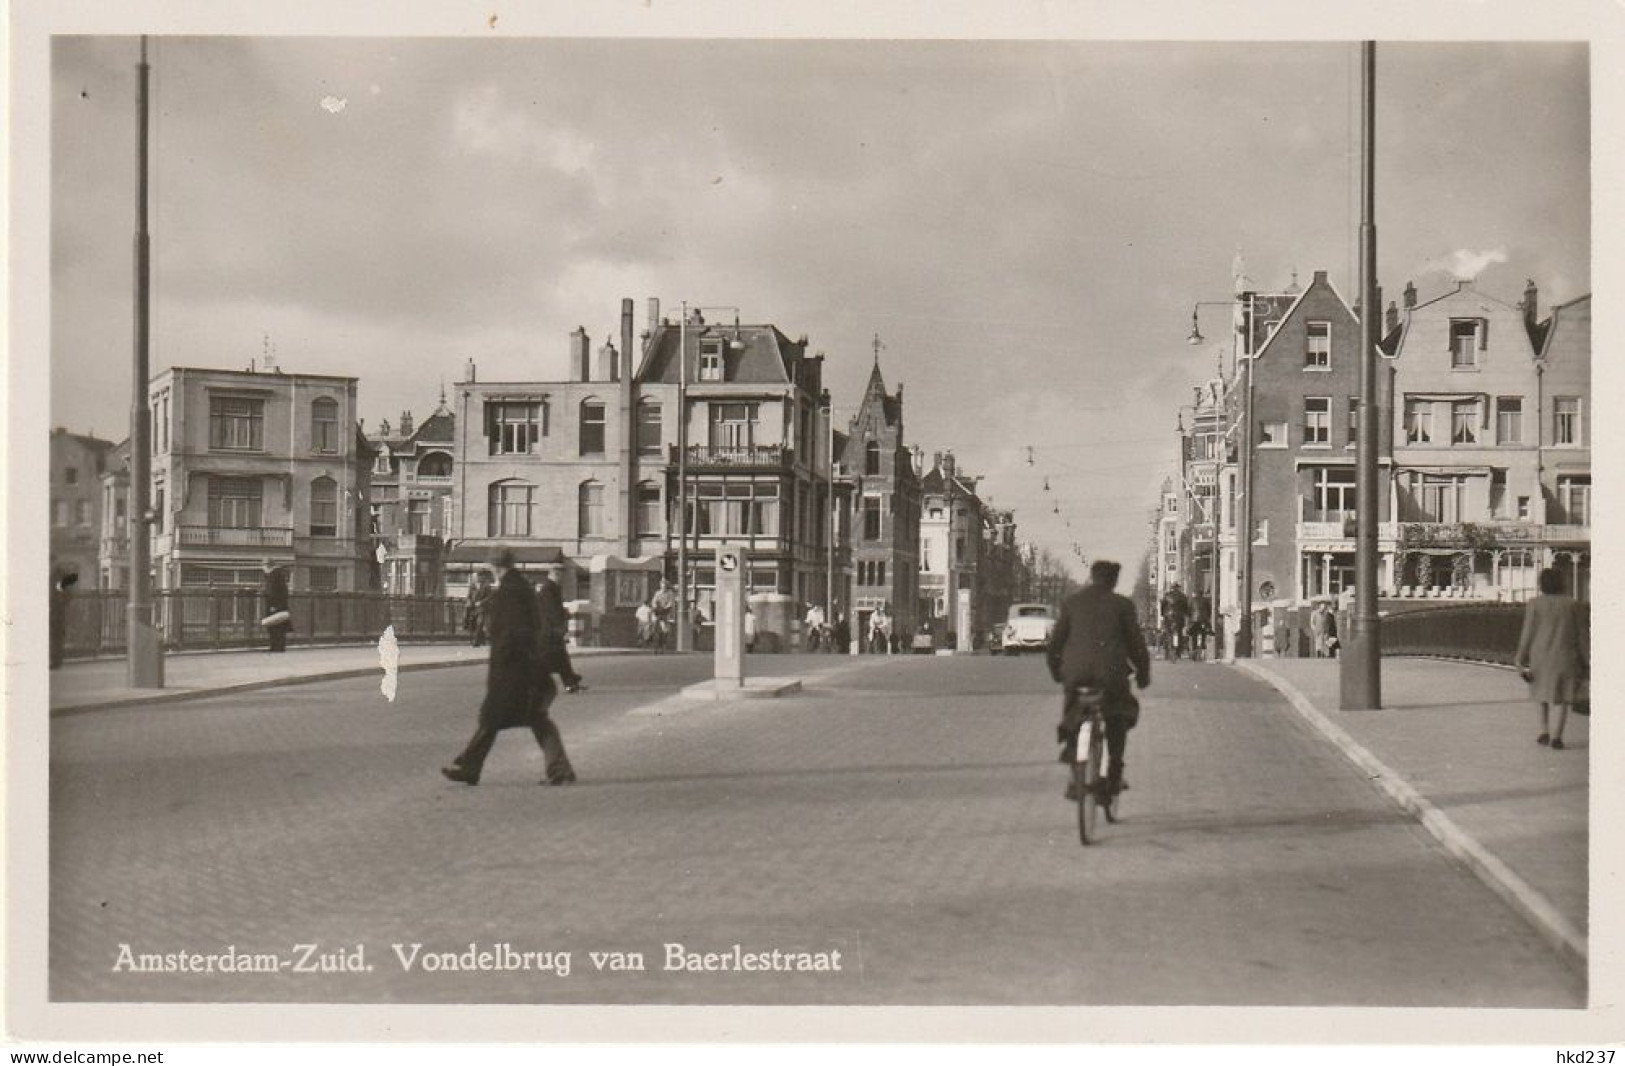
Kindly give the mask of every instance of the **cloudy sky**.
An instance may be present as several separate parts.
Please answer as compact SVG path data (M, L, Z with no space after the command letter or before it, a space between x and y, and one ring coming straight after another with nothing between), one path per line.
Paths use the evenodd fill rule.
M1174 466L1176 409L1214 365L1214 351L1185 345L1193 301L1226 299L1238 251L1257 287L1276 290L1321 268L1351 301L1358 256L1358 45L1306 44L636 40L312 39L227 37L154 41L154 364L245 368L270 337L286 370L357 375L366 422L427 410L472 357L485 381L561 378L569 331L581 324L597 343L616 332L620 297L694 303L731 306L827 353L838 410L850 415L881 336L886 380L906 383L907 436L929 453L950 447L997 505L1015 508L1022 534L1058 551L1133 560L1142 552L1157 485ZM1589 56L1585 44L1414 44L1379 46L1377 178L1380 280L1391 299L1412 279L1425 300L1462 273L1510 304L1533 277L1546 304L1589 292ZM134 38L59 38L52 51L51 422L122 439L128 413L134 208ZM1221 337L1223 310L1203 324Z

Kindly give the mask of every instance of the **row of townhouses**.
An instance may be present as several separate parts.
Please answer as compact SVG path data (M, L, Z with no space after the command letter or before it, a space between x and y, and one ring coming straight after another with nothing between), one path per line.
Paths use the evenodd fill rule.
M1590 295L1539 312L1537 287L1531 281L1516 306L1460 281L1424 301L1408 283L1399 306L1390 302L1379 330L1379 595L1391 599L1519 600L1533 594L1538 570L1555 566L1581 598L1589 596L1591 502ZM1177 580L1187 590L1218 598L1219 610L1233 622L1239 590L1240 449L1252 443L1252 600L1258 610L1351 593L1354 581L1355 449L1358 420L1360 314L1317 272L1308 286L1277 293L1237 292L1233 341L1222 349L1214 377L1194 388L1192 403L1179 414L1180 472L1165 483L1154 535L1152 571L1159 596Z
M824 377L824 356L772 326L709 322L696 312L675 323L651 300L635 360L578 329L568 338L568 372L564 381L483 381L474 362L421 422L408 411L367 433L357 414L357 378L285 372L272 361L243 370L172 367L151 379L152 454L151 521L155 586L162 591L257 585L263 559L286 568L300 590L458 597L492 550L511 547L527 570L562 564L564 591L606 644L632 640L634 612L686 556L693 604L711 618L715 551L722 543L744 550L751 599L763 632L787 636L809 605L846 613L863 634L873 611L885 604L903 641L923 627L969 648L1005 615L1020 569L1013 514L988 507L949 451L930 463L904 439L903 386L888 392L877 358L855 415L838 431ZM52 436L52 565L95 576L99 588L122 589L128 580L128 447L57 430ZM680 473L686 474L687 515L679 515Z

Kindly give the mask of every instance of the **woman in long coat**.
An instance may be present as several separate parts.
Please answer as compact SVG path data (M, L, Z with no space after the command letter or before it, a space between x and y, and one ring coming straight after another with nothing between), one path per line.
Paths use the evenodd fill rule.
M558 730L547 712L558 692L544 666L538 643L540 612L532 586L514 566L513 552L504 550L490 563L498 576L497 588L485 605L485 622L490 644L490 653L486 694L480 708L478 726L464 751L441 771L450 780L477 786L485 760L500 730L523 727L531 729L543 751L546 775L543 784L567 784L576 780Z
M1560 750L1564 748L1563 735L1569 708L1580 696L1589 671L1588 627L1584 607L1564 593L1561 575L1555 569L1541 570L1538 579L1539 594L1527 603L1515 663L1530 686L1532 698L1539 704L1541 730L1536 742ZM1555 731L1550 730L1549 709L1552 704L1559 706Z

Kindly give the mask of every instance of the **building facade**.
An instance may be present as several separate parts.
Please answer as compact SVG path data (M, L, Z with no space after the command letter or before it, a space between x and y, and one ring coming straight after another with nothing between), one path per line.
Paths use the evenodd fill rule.
M1531 281L1519 306L1507 304L1460 280L1453 290L1414 307L1413 289L1407 290L1405 319L1391 358L1397 421L1393 439L1395 504L1399 526L1399 564L1383 585L1400 596L1521 599L1533 594L1538 570L1562 560L1582 595L1589 587L1590 456L1589 451L1589 296L1562 306L1546 324L1538 321L1538 292Z
M356 421L357 380L352 377L174 367L155 376L148 387L153 420L151 485L153 554L158 589L258 585L264 558L287 569L293 588L317 591L354 591L368 588L367 477Z
M822 405L822 359L771 325L712 324L697 314L674 324L651 302L641 355L635 367L608 343L592 359L590 339L579 327L570 337L570 381L550 383L482 383L471 379L457 385L454 410L458 448L452 495L454 540L447 568L449 592L466 591L468 576L495 546L514 548L523 566L565 564L565 594L613 629L604 638L616 642L630 638L632 611L652 594L660 577L678 578L680 473L687 475L687 572L693 605L707 619L714 617L714 553L723 544L743 548L758 628L787 641L798 606L825 598L830 573L832 461L828 416ZM679 456L680 419L686 421L687 451Z
M438 406L422 423L415 422L411 411L405 411L393 428L387 420L380 424L374 437L368 439L369 482L369 531L377 588L395 595L442 596L446 594L445 557L453 519L453 483L459 444L455 419L443 393Z
M952 451L934 453L931 469L921 478L922 514L920 521L920 591L923 617L928 617L947 634L952 634L952 646L965 652L979 646L995 623L1004 622L977 594L984 558L988 548L986 509L976 490L978 480L960 471Z
M102 479L110 467L110 457L115 448L115 443L57 427L51 430L49 452L49 476L50 564L52 572L69 572L77 574L84 588L96 584L100 572L99 555L103 502Z
M840 458L841 470L850 478L853 492L852 551L854 570L851 598L856 620L854 632L867 638L869 617L883 604L893 619L893 636L904 643L929 616L920 614L921 489L912 454L905 443L902 384L893 395L887 393L877 358L856 415L851 421Z

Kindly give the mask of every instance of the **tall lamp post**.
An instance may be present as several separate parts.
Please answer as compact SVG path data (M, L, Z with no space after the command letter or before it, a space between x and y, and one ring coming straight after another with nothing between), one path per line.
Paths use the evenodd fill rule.
M127 678L131 688L163 688L164 664L162 645L152 619L150 528L151 427L147 388L150 372L150 236L148 228L148 92L150 69L147 59L147 37L141 36L138 71L137 230L135 238L135 327L130 434L130 457L129 584L126 610Z
M1381 709L1380 620L1377 611L1378 518L1378 447L1380 420L1377 402L1376 346L1380 316L1376 286L1376 230L1374 218L1375 76L1375 42L1361 43L1362 95L1362 219L1360 229L1360 288L1361 296L1359 385L1360 391L1357 443L1356 512L1356 565L1355 598L1350 640L1343 657L1340 675L1340 706L1346 710Z
M1237 631L1233 651L1236 658L1251 658L1254 653L1252 627L1253 511L1253 422L1252 321L1253 299L1250 293L1240 293L1230 301L1199 301L1193 305L1188 343L1195 346L1205 343L1198 324L1198 310L1204 306L1223 306L1241 310L1240 331L1243 339L1236 345L1238 368L1242 370L1242 432L1239 447L1240 504L1237 517L1238 549ZM1215 553L1217 553L1217 528L1215 528Z
M689 413L687 401L688 366L687 353L687 328L691 311L702 314L707 311L734 311L736 319L735 326L737 332L738 307L692 307L683 300L679 328L678 436L679 522L678 559L678 617L676 646L679 651L692 651L691 613L688 550L690 520L687 465L688 455L688 429ZM736 333L733 345L743 346Z

